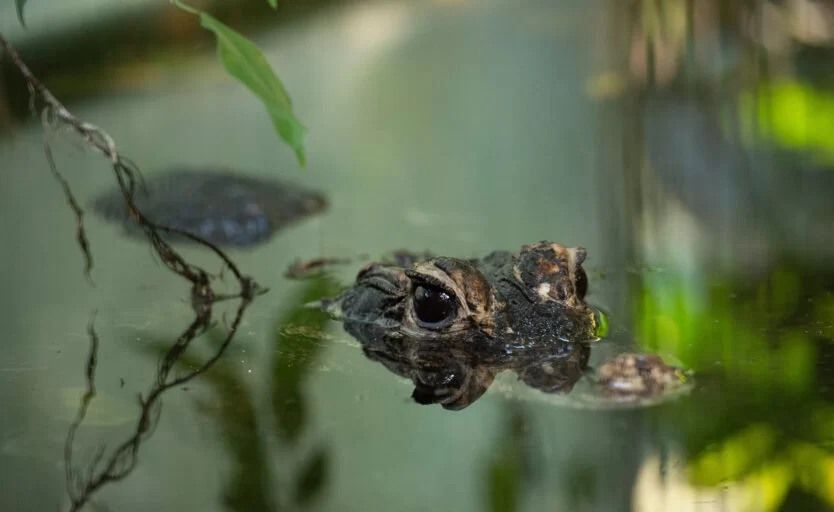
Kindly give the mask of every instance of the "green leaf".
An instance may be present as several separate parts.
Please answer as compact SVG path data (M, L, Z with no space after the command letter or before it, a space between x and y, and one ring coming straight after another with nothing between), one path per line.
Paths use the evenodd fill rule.
M290 98L280 80L258 47L245 37L208 14L176 0L174 4L186 11L199 15L202 26L216 34L219 58L228 73L235 77L261 99L265 106L279 135L295 152L300 164L304 167L306 158L303 143L306 130L293 113Z
M273 330L277 334L273 360L271 397L276 427L274 431L284 443L296 443L306 427L308 409L304 389L304 381L314 369L314 364L325 346L326 326L329 321L328 316L321 311L307 307L309 302L333 295L338 287L335 281L327 275L322 275L308 281L298 294L287 302L294 306L279 318Z
M267 0L267 1L272 8L277 10L278 3L277 0Z
M18 18L21 25L25 27L25 22L23 13L25 4L27 0L15 0L16 9ZM274 0L272 1L278 1Z

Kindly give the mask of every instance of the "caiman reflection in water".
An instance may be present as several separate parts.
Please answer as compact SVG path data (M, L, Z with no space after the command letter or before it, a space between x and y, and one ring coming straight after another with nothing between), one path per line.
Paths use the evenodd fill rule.
M463 409L483 395L497 374L504 370L513 370L525 384L549 393L568 393L587 368L591 343L599 337L600 314L585 302L588 282L582 264L587 254L583 248L568 248L550 241L522 247L520 253L494 252L482 259L466 260L442 257L424 259L400 254L395 263L372 263L359 272L356 283L338 298L323 302L323 307L335 317L344 320L346 331L360 341L367 356L381 363L394 373L411 379L415 386L412 398L423 404L438 403L448 409Z

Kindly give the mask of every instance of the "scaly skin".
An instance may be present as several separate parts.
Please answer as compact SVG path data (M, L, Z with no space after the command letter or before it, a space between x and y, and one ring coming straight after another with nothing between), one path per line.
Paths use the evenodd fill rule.
M526 383L547 392L568 392L586 368L589 352L588 342L595 340L597 324L594 310L585 303L586 277L581 265L586 255L583 248L567 248L549 241L522 247L519 253L495 252L480 260L466 260L442 257L420 259L397 258L409 266L386 263L371 263L359 272L356 283L339 297L322 302L326 311L345 322L345 330L361 341L366 354L393 372L411 379L416 385L413 396L419 403L440 403L447 409L462 409L484 394L497 372L511 368ZM420 299L422 293L429 293L434 299L443 294L444 300Z

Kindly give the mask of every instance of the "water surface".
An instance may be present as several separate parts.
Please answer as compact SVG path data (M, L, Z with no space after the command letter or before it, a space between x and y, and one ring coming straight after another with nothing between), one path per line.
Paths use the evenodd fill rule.
M220 71L208 48L177 69L150 59L120 69L136 77L127 88L103 80L103 93L69 105L78 116L106 128L148 176L176 166L224 168L297 182L328 194L330 210L283 230L259 248L229 252L242 269L270 291L253 302L232 345L211 371L165 394L155 433L141 445L136 468L126 478L101 488L94 501L112 510L826 510L834 508L834 389L831 381L834 344L832 146L824 134L834 108L830 63L805 47L832 45L822 34L799 43L760 41L741 8L708 9L694 18L679 1L663 12L634 12L607 2L404 2L359 2L330 8L255 36L281 74L310 133L308 169L300 171L291 152L278 141L257 101ZM160 356L191 319L187 287L153 259L146 243L91 215L87 220L95 264L90 287L74 237L74 224L43 157L38 122L19 122L0 139L3 263L0 308L5 333L0 362L0 505L3 510L53 510L66 504L64 441L83 394L91 312L100 339L95 398L76 438L74 464L82 468L129 436L140 412L136 397L153 386ZM545 239L587 248L591 302L610 312L611 334L592 349L591 365L624 350L653 351L694 371L697 384L687 396L650 408L609 408L523 388L508 374L464 412L413 404L410 385L369 360L339 325L301 306L349 283L364 259L401 248L469 258ZM112 186L112 174L102 159L61 134L52 136L58 164L84 202ZM294 282L282 276L292 261L316 257L355 258L323 278ZM194 342L179 364L191 368L210 355L224 324L221 306L216 330ZM182 254L219 271L209 253L190 247Z

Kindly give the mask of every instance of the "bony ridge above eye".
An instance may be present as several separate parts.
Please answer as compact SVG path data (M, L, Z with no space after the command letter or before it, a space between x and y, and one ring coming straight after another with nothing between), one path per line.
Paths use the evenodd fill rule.
M413 296L414 311L417 322L423 327L431 329L438 329L446 326L454 319L457 313L457 303L454 295L450 292L440 287L426 283L416 284L414 289Z

